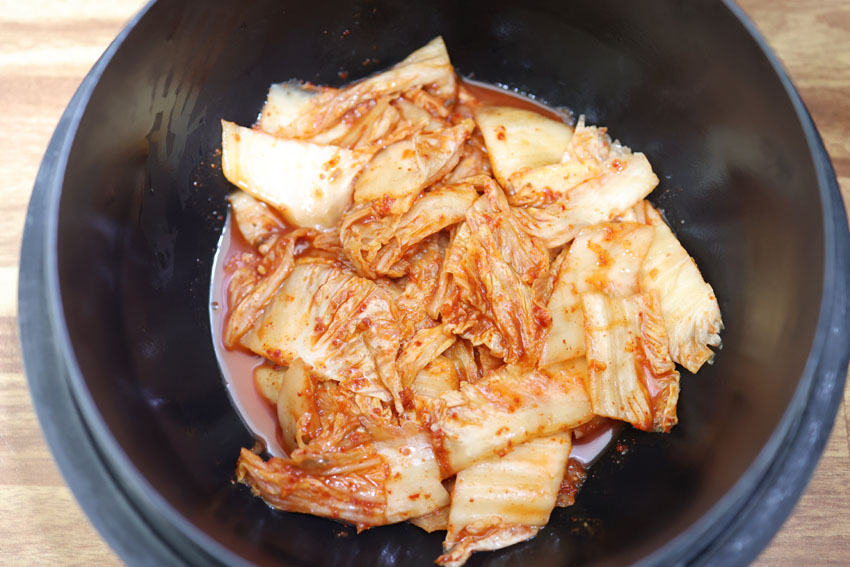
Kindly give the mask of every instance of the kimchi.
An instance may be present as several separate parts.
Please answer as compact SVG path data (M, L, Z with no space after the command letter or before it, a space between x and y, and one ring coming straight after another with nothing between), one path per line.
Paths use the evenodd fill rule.
M570 457L588 434L615 421L666 434L676 423L682 366L690 374L712 361L723 326L717 297L658 210L646 199L659 182L646 156L611 138L605 127L575 121L531 104L495 104L456 75L442 38L437 38L387 70L337 89L292 81L271 85L257 123L249 128L222 120L222 173L236 188L229 197L230 221L246 248L228 259L222 345L250 352L265 361L253 375L233 378L250 382L274 413L280 455L246 448L236 458L236 478L272 507L344 521L362 530L407 521L425 530L447 532L437 564L459 567L475 552L500 549L534 537L556 508L572 505L585 469Z

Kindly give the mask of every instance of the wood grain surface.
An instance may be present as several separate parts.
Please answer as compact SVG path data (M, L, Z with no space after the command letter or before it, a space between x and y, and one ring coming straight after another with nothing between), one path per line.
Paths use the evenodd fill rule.
M16 315L18 262L25 212L40 161L54 127L80 81L120 29L145 3L141 0L31 0L27 2L0 0L0 179L6 180L0 192L0 383L0 565L117 565L121 563L92 527L64 483L45 444L30 399L20 359ZM845 202L850 202L850 2L844 0L740 0L742 4L784 64L813 115L835 165ZM850 391L848 387L827 447L813 479L789 520L756 562L759 566L850 565L850 446L848 442Z

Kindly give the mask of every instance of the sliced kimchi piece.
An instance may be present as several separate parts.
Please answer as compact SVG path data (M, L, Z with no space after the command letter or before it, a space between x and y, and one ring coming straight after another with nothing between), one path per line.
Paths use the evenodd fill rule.
M668 432L677 421L676 406L679 390L679 375L669 355L667 338L657 295L653 293L643 293L625 297L610 297L600 293L583 293L581 298L585 321L587 348L587 390L591 400L594 414L624 420L641 430Z
M234 191L228 197L231 209L236 226L247 242L252 246L258 248L263 255L266 251L263 245L274 237L284 231L285 227L268 205L243 191Z
M421 130L427 133L438 131L448 126L447 122L440 118L434 116L419 106L402 97L394 100L393 104L397 109L402 119L406 122L408 126L413 127L415 131Z
M278 131L278 135L290 138L305 138L313 136L337 124L346 113L364 102L381 97L397 97L406 91L422 87L429 89L437 96L445 100L453 99L456 89L456 77L442 38L438 37L410 55L404 60L386 71L357 82L337 91L328 91L311 99L309 105L298 113L297 117L284 127Z
M300 445L299 441L300 433L299 420L306 414L314 410L315 406L313 380L310 375L310 371L300 358L294 361L286 371L276 371L283 374L280 381L276 403L278 420L281 430L281 439L283 447L289 453Z
M378 268L391 266L415 245L432 235L463 220L467 211L478 198L477 192L472 184L461 183L454 185L449 185L437 187L423 194L399 220L393 235L377 256L375 263Z
M420 430L404 435L392 435L375 443L376 452L384 458L389 468L389 473L386 483L387 495L386 523L394 523L432 513L449 504L450 498L441 481L441 474L431 446L429 436Z
M503 187L508 187L508 178L515 172L532 169L559 162L572 135L572 129L566 124L553 120L533 111L506 106L480 106L474 111L475 120L483 135L495 177Z
M613 220L644 198L658 184L658 180L645 156L641 153L632 153L630 149L610 140L604 128L585 126L582 116L559 165L539 171L534 171L512 178L511 183L518 189L517 204L536 204L517 210L517 216L526 231L544 241L551 249L567 243L585 226Z
M565 508L574 505L577 494L586 479L587 474L587 470L583 464L576 459L571 458L568 462L561 483L557 497L556 506Z
M535 370L524 371L508 365L490 373L475 383L462 383L459 391L445 391L438 398L421 400L427 414L421 420L429 424L436 453L445 478L493 455L501 454L533 437L549 435L581 425L592 418L590 403L583 385L584 376L576 366L549 376Z
M383 215L406 213L422 190L449 172L457 165L465 141L471 133L474 125L470 119L457 125L433 133L417 133L407 139L395 142L378 152L358 177L354 187L354 201L359 204L376 201L376 213Z
M482 376L482 372L479 365L476 360L475 352L475 348L469 340L460 337L446 352L445 356L452 361L460 381L473 383L478 381Z
M571 436L568 432L552 436L532 439L518 446L502 457L491 457L459 472L453 490L446 539L444 543L445 553L437 559L436 564L452 567L463 565L473 552L499 549L533 537L547 522L556 502L571 448Z
M340 267L344 265L340 260L341 249L338 243L338 237L334 231L319 231L301 228L286 232L280 227L273 232L267 232L254 242L259 245L256 251L247 251L229 258L225 266L225 272L230 275L227 292L228 314L223 333L224 345L229 348L234 347L245 333L254 325L297 263L323 263ZM262 204L242 192L236 193L252 202L252 206ZM261 227L257 234L266 229ZM252 225L248 221L242 225ZM268 215L267 208L263 214Z
M436 326L438 322L429 315L423 307L429 304L437 288L437 280L442 262L443 239L439 237L432 237L422 243L410 257L407 263L407 273L402 291L395 299L402 327L402 335L406 341L417 332L425 328Z
M516 217L527 232L545 242L548 247L553 248L571 241L583 227L602 222L610 221L648 195L659 182L644 154L637 153L621 159L619 169L615 171L609 171L574 188L562 199L543 207L516 208Z
M599 177L603 174L603 169L599 164L583 162L567 162L549 165L531 170L524 170L516 173L509 178L508 183L509 187L508 196L509 202L514 206L528 206L539 207L549 205L567 196L571 190L582 184Z
M521 230L502 192L492 179L484 176L470 179L485 192L467 212L465 222L458 227L446 253L440 276L440 285L429 308L432 317L441 316L448 329L478 345L486 345L493 354L508 363L519 363L532 368L537 361L550 323L544 300L535 293L535 281L548 276L549 261L548 254L541 244Z
M253 374L253 381L255 389L260 396L269 404L273 405L277 404L280 392L287 370L275 365L262 364L254 369Z
M570 247L562 253L564 259L560 267L548 305L552 320L552 326L545 343L540 364L544 366L584 355L585 351L584 323L580 299L582 293L596 291L615 296L628 296L640 291L639 276L642 264L653 239L654 227L633 223L603 223L582 229Z
M449 503L449 495L440 481L439 472L427 435L417 429L404 427L373 436L350 425L350 419L342 431L328 432L326 437L293 451L290 458L274 457L265 462L252 452L243 449L237 464L237 480L248 485L269 504L282 510L312 514L353 523L360 529L393 523L435 512Z
M265 256L257 263L252 274L248 274L248 267L244 266L239 274L235 274L229 284L228 290L230 309L224 330L224 345L231 349L247 333L261 315L263 310L272 300L276 292L291 273L295 265L294 254L295 244L301 236L309 235L310 231L299 229L282 236L278 236L263 245L266 250Z
M298 81L289 81L282 83L272 84L269 89L265 103L260 113L257 125L263 132L276 136L310 106L310 101L323 92L336 92L336 89L311 87Z
M443 323L433 327L421 329L403 345L397 360L397 368L403 388L407 388L412 384L418 373L439 356L454 343L456 339L454 335L445 329Z
M532 169L519 170L508 179L511 204L517 206L544 206L565 198L572 190L580 185L600 177L608 170L618 171L622 166L621 158L630 154L629 149L612 143L604 128L586 126L582 115L577 123L574 135L570 138L557 162Z
M454 364L450 359L445 356L439 356L426 365L423 369L418 372L412 385L413 394L437 398L442 392L449 391L458 390L460 385L459 377Z
M401 407L398 397L401 386L395 363L401 340L397 314L391 294L379 285L335 266L322 263L304 263L296 266L250 331L240 341L247 348L279 364L288 365L300 357L322 379L338 381L346 390L380 399L385 402L395 399L399 412Z
M398 277L404 273L399 263L409 251L430 236L464 219L466 212L478 197L477 191L470 183L436 187L418 197L408 211L402 214L379 215L374 209L383 203L358 205L350 209L343 215L340 230L341 239L347 255L360 273L371 278L386 275Z
M351 200L354 179L372 155L332 146L324 146L296 140L279 139L260 131L242 127L222 120L222 169L226 178L233 184L277 209L288 222L300 227L334 227Z
M449 512L450 508L448 507L444 507L430 514L410 519L410 523L420 528L429 533L431 533L435 531L446 530L448 525Z
M237 480L251 487L252 491L272 506L281 510L310 514L352 523L363 528L386 524L386 497L384 485L386 478L384 462L372 452L349 457L343 465L338 458L330 465L340 469L345 467L345 473L322 474L328 465L319 460L320 467L305 467L300 463L288 459L273 457L267 461L246 449L242 449L236 472Z
M644 290L656 292L660 299L661 310L669 340L672 359L693 373L697 372L704 363L713 361L714 353L709 347L720 347L722 342L719 334L723 327L720 309L712 287L704 281L697 266L667 225L661 215L648 202L644 202L644 212L649 223L656 228L655 235L640 274L641 285Z
M492 169L483 137L479 130L474 130L472 135L468 138L464 145L459 162L455 168L445 177L440 182L448 184L460 182L468 178L480 175L492 176Z
M335 127L307 139L311 142L326 145L333 145L351 149L360 148L367 148L389 137L391 133L395 131L401 118L400 114L396 108L391 105L391 100L387 97L382 97L362 106L365 106L352 121L345 120L340 122ZM406 129L402 136L407 138Z

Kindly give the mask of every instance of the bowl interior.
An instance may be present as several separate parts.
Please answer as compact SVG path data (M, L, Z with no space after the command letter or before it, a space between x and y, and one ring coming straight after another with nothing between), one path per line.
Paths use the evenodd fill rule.
M357 534L334 521L273 511L232 480L239 448L254 444L227 397L213 350L208 313L210 272L230 188L219 172L220 118L253 124L270 83L295 78L336 86L344 70L352 80L392 64L440 33L460 74L504 85L574 110L649 158L662 182L652 196L717 293L726 325L723 351L696 377L683 372L678 425L670 435L623 434L627 453L610 452L594 468L573 509L557 510L536 539L498 553L477 555L468 564L603 565L637 561L689 528L726 494L758 456L788 406L808 356L816 328L823 273L823 222L814 169L800 124L775 72L748 33L724 5L716 2L426 2L401 4L385 1L282 3L271 0L228 2L162 0L150 8L114 56L94 90L71 149L60 202L57 249L60 289L67 327L84 382L104 423L146 483L183 517L247 562L301 565L429 565L440 551L441 536L405 524Z

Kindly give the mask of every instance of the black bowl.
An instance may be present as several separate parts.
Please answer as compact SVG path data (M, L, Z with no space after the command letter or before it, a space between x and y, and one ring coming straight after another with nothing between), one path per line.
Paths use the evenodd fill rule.
M328 520L273 511L232 480L238 450L254 443L228 399L214 355L208 312L211 265L231 188L218 171L219 118L253 123L269 83L293 77L337 85L342 70L353 80L396 61L441 33L459 72L479 80L501 83L585 115L649 157L662 183L653 196L717 292L727 327L718 361L697 376L683 375L679 425L670 436L625 433L626 455L612 451L595 466L574 508L556 511L537 539L502 551L477 555L469 565L741 564L751 560L779 528L807 482L827 438L842 391L848 355L848 297L850 241L840 195L825 151L801 100L761 39L734 5L704 0L627 3L618 1L430 2L417 3L163 0L150 4L119 36L86 78L59 124L41 168L29 210L20 271L20 322L26 368L42 427L66 479L95 525L123 558L132 564L429 565L440 550L440 537L405 524L360 533Z

